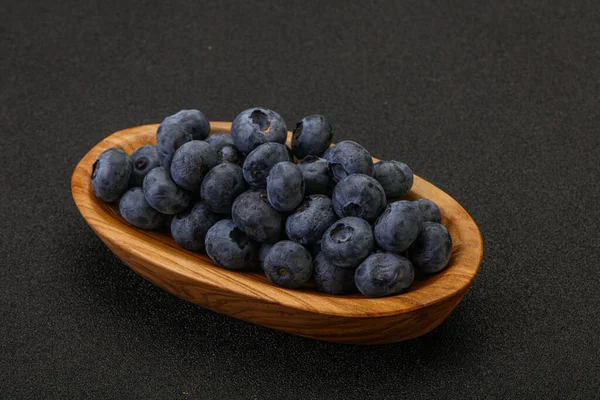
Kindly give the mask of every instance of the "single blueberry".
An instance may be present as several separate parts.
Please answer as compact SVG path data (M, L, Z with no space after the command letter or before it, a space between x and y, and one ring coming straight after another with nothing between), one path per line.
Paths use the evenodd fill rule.
M144 179L143 184L143 189L146 200L156 210L164 214L173 215L183 211L187 208L191 201L191 194L177 186L164 167L156 167L149 172Z
M229 214L234 201L239 195L247 190L247 184L244 179L241 167L235 164L229 163L224 163L216 166L210 170L202 182L200 191L201 197L206 203L210 210L217 213L224 214Z
M431 274L439 272L445 268L448 264L452 255L452 239L446 227L438 223L432 222L424 222L420 232L416 239L408 250L408 255L414 266L418 270L427 274Z
M230 133L238 150L244 153L249 153L262 144L269 142L274 142L284 144L287 138L287 128L285 123L281 116L274 111L265 108L255 107L244 111L237 115L232 124Z
M434 202L428 199L419 199L415 201L421 211L423 218L423 222L432 222L441 223L442 218L440 209Z
M334 187L334 183L325 159L312 156L307 156L302 161L297 164L302 172L305 182L305 195L318 194L330 195Z
M156 148L154 145L146 145L137 148L131 155L130 157L132 161L133 169L130 178L130 185L141 187L143 183L143 180L147 173L154 168L160 165Z
M338 182L333 191L332 197L333 207L336 213L340 218L348 216L353 216L362 218L371 223L374 222L386 206L386 198L384 190L378 182L372 177L362 174L356 174L349 175Z
M183 212L178 214L172 219L170 227L171 235L177 244L190 251L200 252L205 250L205 238L208 231L222 217L209 210L206 204L200 201L190 206Z
M256 265L259 247L259 244L252 240L242 231L237 226L231 219L224 219L217 222L208 230L205 240L205 246L208 256L218 265L226 269L237 270L245 268L250 268Z
M205 141L211 145L217 151L218 159L218 163L223 163L227 162L235 164L242 165L244 158L243 154L235 147L233 140L230 134L222 132L218 133L215 133L209 136Z
M193 192L199 192L202 181L211 168L217 165L218 157L216 151L212 146L205 142L200 140L193 140L182 145L176 152L173 158L170 170L173 181L179 186L184 189Z
M250 153L246 158L243 164L243 174L246 181L254 188L258 188L262 189L266 188L267 177L272 167L279 162L284 161L290 161L287 151L284 145L277 143L266 143L259 146Z
M320 252L314 258L313 267L314 265L314 270L313 274L317 290L325 293L337 295L349 294L357 291L354 278L355 272L355 268L347 268L339 267L333 264Z
M274 209L270 205L265 191L259 191L249 190L238 196L234 202L232 208L232 218L241 230L245 232L250 238L261 243L275 243L280 239L283 231L284 217Z
M163 123L177 125L190 134L194 140L203 140L207 138L210 132L210 122L201 111L194 109L185 109L163 119Z
M339 220L329 227L321 239L321 249L326 258L336 266L348 268L353 268L360 264L372 251L374 244L372 229L368 222L363 219L356 217L346 217Z
M372 158L368 151L361 145L353 141L347 140L338 143L326 151L323 157L326 159L334 180L337 182L349 175L357 173L361 173L369 176L373 176L374 167Z
M356 286L363 295L371 297L381 297L398 294L402 292L411 285L414 280L415 271L410 261L403 257L396 254L381 252L370 255L357 267L354 278Z
M278 286L289 288L297 288L309 280L312 274L313 268L312 258L309 252L301 245L295 242L285 240L277 243L273 246L266 256L263 265L264 272L271 282Z
M101 153L94 163L92 168L91 181L92 188L97 197L105 202L114 202L118 200L129 187L129 182L133 167L131 159L127 153L119 148L109 148Z
M327 229L338 219L334 211L331 199L324 195L309 195L305 199L295 211L286 218L285 229L286 233L290 239L303 244L314 244L319 242Z
M301 171L297 165L289 161L283 161L274 165L269 172L267 179L267 185L266 190L269 202L274 209L283 212L288 212L293 210L303 201L305 189L304 179Z
M395 253L399 253L407 249L416 238L420 230L422 221L422 217L420 209L414 202L401 200L391 203L376 221L374 229L374 236L378 246L387 251Z
M157 211L149 205L145 198L143 190L141 187L133 187L122 196L119 203L119 211L121 216L130 224L140 229L157 229L163 227L167 219L167 216Z
M265 270L264 269L263 267L264 261L266 257L274 245L275 244L263 244L260 246L259 253L259 258L261 269Z
M321 156L329 147L331 143L333 135L333 130L327 118L321 115L309 115L301 120L296 126L293 132L292 141L292 150L294 154L298 159L302 159L310 155L317 156Z
M388 198L402 197L409 192L413 185L414 177L412 170L404 163L396 161L380 161L374 164L374 173L373 177L381 184Z
M168 171L170 170L172 160L178 148L189 141L193 140L192 134L179 124L173 123L169 121L169 116L159 125L156 136L156 148L160 164Z

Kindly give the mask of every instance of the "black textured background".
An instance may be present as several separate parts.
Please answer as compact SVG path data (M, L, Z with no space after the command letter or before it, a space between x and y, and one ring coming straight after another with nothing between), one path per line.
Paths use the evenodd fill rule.
M600 10L596 1L384 1L360 2L306 1L289 3L270 1L81 1L2 1L0 7L0 147L0 398L17 398L174 398L334 399L464 398L595 398L600 393L599 290L600 66ZM119 129L158 121L182 108L200 108L213 120L231 120L240 110L257 105L277 109L291 126L304 115L317 112L331 117L338 139L357 139L379 157L405 160L416 173L447 191L470 212L481 228L485 245L484 262L469 294L446 322L426 337L395 345L364 347L324 344L237 321L184 302L152 286L119 262L81 219L70 195L70 176L78 160L99 140Z

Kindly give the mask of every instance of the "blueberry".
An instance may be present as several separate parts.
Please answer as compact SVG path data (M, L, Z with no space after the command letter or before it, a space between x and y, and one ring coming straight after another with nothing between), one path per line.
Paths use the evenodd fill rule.
M283 229L284 219L282 215L274 209L270 205L265 191L257 191L251 190L243 193L237 197L232 206L232 218L242 231L243 231L252 239L262 243L276 243L281 237Z
M133 169L132 162L128 154L121 149L117 148L110 148L101 153L93 165L93 170L91 176L91 182L92 188L97 197L106 202L114 202L118 200L128 188L131 173Z
M261 268L263 268L264 261L266 257L274 245L275 244L263 244L260 246L259 253L259 259Z
M290 239L303 244L314 244L319 242L327 229L338 219L334 211L331 199L324 195L309 195L305 199L295 211L287 217L285 228L286 233Z
M441 212L438 206L432 201L428 199L419 199L415 201L421 211L423 218L423 222L432 222L441 223Z
M281 116L274 111L265 108L256 107L244 111L237 115L232 124L230 133L238 150L244 153L249 153L260 145L268 142L285 143L287 136L287 128L285 123Z
M201 111L194 109L187 110L182 110L164 119L162 123L177 125L190 134L194 140L203 140L207 138L210 132L210 122Z
M372 177L374 171L373 162L370 154L366 149L356 142L347 140L337 143L335 146L331 147L325 152L324 157L327 161L329 167L334 180L337 182L349 175L357 173L361 173Z
M389 253L379 252L371 255L362 262L356 270L354 279L357 287L363 295L371 297L383 297L400 293L410 286L414 280L414 269L410 261L403 257L395 254Z
M267 143L259 146L250 153L246 158L243 165L243 174L246 181L253 187L262 189L266 188L267 177L272 167L279 162L284 161L290 161L286 148L284 145L277 143Z
M289 161L283 161L274 165L271 169L267 178L267 188L266 188L268 199L272 207L281 212L288 212L293 210L303 201L305 189L304 179L301 171L297 165Z
M218 163L223 163L227 162L240 165L243 163L244 157L242 153L235 147L233 140L230 134L221 132L210 135L206 140L217 152L218 158Z
M348 216L353 216L362 218L371 223L374 222L386 206L386 198L384 190L378 182L372 177L362 174L352 174L340 180L334 189L332 196L333 207L336 213L340 218Z
M432 222L424 222L420 232L416 239L408 250L408 255L414 266L418 270L427 274L431 274L439 272L448 266L452 253L452 239L446 227L438 223Z
M302 119L295 127L292 138L292 150L294 154L298 159L302 159L309 155L320 156L329 148L333 135L333 130L327 118L321 115L311 115Z
M241 167L235 164L228 163L224 163L216 166L210 170L202 182L200 191L201 197L206 203L210 210L217 213L224 214L229 214L234 200L242 193L247 190L247 185L244 179Z
M374 245L373 233L371 227L368 222L363 219L356 217L346 217L339 220L329 227L321 239L321 248L323 253L328 260L337 266L348 268L353 268L360 264L369 254L372 250Z
M192 134L179 124L169 122L169 116L159 125L156 136L157 143L156 148L160 164L168 171L170 171L171 163L177 149L189 141L193 140Z
M313 274L317 290L328 294L341 295L356 292L357 288L356 287L354 278L355 272L355 268L345 268L336 266L327 259L321 251L314 259L313 266L314 266L314 270Z
M141 187L143 183L143 180L147 173L154 168L160 165L156 148L156 146L150 145L146 145L138 148L132 153L130 157L132 161L133 169L130 178L130 186L137 186Z
M133 187L122 196L119 203L119 211L121 216L130 224L140 229L154 229L161 228L165 223L167 219L167 216L157 211L149 205L145 198L143 190L141 187Z
M149 172L144 179L143 184L143 189L146 200L152 207L163 214L173 215L185 210L190 203L191 199L191 194L177 186L164 167L156 167Z
M267 254L263 264L263 270L271 282L278 286L289 288L297 288L310 279L313 269L312 258L309 252L301 245L295 242L284 240L275 244Z
M182 145L176 152L173 158L170 170L173 181L183 189L194 192L198 192L203 179L210 169L216 165L218 157L216 151L212 146L205 142L200 140L193 140Z
M409 192L412 187L414 178L412 170L405 164L397 161L380 161L374 164L374 178L380 183L384 190L387 197L391 198L403 196Z
M302 161L297 164L303 175L305 183L305 195L318 194L330 195L333 189L334 185L325 159L312 156L307 156Z
M170 227L171 235L177 244L188 250L197 252L204 251L205 247L205 238L208 231L213 225L222 218L210 210L204 202L197 202L183 212L178 214L172 219Z
M237 226L231 219L224 219L217 222L208 230L205 240L205 246L208 256L218 265L227 269L236 270L255 267L259 248L259 244L252 240L242 231Z
M422 216L418 206L414 202L406 201L397 201L390 204L376 221L374 229L374 236L377 243L382 249L390 252L399 253L407 249L416 238L419 233L422 221Z

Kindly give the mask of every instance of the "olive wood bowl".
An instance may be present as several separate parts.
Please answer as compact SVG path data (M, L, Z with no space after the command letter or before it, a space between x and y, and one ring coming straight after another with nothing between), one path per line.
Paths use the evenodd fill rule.
M130 154L136 147L156 143L155 136L158 124L123 129L109 136L92 148L77 165L72 176L71 188L74 200L83 218L112 252L133 270L159 287L183 299L214 311L249 322L293 334L324 341L357 344L382 344L402 341L426 334L444 321L463 298L478 271L483 252L483 243L478 227L467 211L452 198L434 185L415 175L412 189L405 199L429 198L438 205L443 215L443 223L448 229L453 239L453 252L448 267L437 274L416 280L405 293L383 298L369 298L359 295L338 296L319 293L309 286L293 290L273 286L260 271L243 272L226 270L215 265L208 256L184 250L175 243L166 231L144 231L131 226L120 216L116 205L104 203L96 197L92 190L90 178L93 164L101 152L112 147L120 147ZM231 122L211 122L211 133L230 131ZM288 145L292 139L288 132Z

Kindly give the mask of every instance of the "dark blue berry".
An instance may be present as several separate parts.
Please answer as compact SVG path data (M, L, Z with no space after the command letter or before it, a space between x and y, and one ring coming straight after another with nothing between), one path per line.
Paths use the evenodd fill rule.
M434 202L428 199L419 199L415 201L421 211L424 222L432 222L441 223L442 218L440 209Z
M283 212L288 212L294 210L300 203L304 197L305 188L303 174L297 165L289 161L283 161L274 165L269 172L267 179L267 185L266 189L269 202L274 209Z
M132 161L133 169L130 178L130 186L137 186L141 187L143 183L143 180L147 173L154 168L160 165L156 148L154 145L146 145L138 148L132 153L130 157Z
M312 258L309 252L301 245L295 242L285 240L277 243L273 246L266 256L263 265L263 270L270 281L276 285L287 288L297 288L310 279L313 269Z
M364 260L372 250L374 245L374 241L371 227L368 222L363 219L356 217L346 217L336 222L326 231L321 240L321 250L330 262L337 266L349 268L354 268Z
M380 183L384 190L387 197L392 198L403 196L409 192L412 187L414 178L412 170L405 164L397 161L380 161L374 164L374 178Z
M194 109L190 109L186 110L182 110L164 119L163 124L177 125L190 134L194 140L203 140L207 138L210 132L210 122L201 111Z
M378 182L372 177L362 174L352 174L339 181L333 191L332 197L333 207L336 213L340 217L353 216L362 218L371 223L374 222L386 206L386 198L384 190Z
M197 202L183 212L178 214L172 219L170 227L171 234L176 243L185 249L192 251L199 252L204 251L205 247L205 238L208 231L213 225L221 219L221 217L209 210L205 203L201 202Z
M252 240L242 231L237 226L231 219L225 219L217 222L208 230L205 240L205 246L208 256L218 265L227 269L236 270L254 267L257 262L259 244Z
M91 177L91 182L92 188L97 197L106 202L114 202L118 200L129 187L129 182L133 167L130 157L122 149L116 148L110 148L101 153L93 165Z
M387 251L395 253L399 253L407 249L416 238L419 233L421 227L422 219L421 211L416 203L409 201L397 201L390 204L376 221L374 229L374 236L378 246Z
M216 166L210 170L202 182L200 192L201 196L211 211L222 214L229 214L234 201L240 194L247 190L247 185L243 177L242 169L238 165L230 163L224 163Z
M314 244L319 242L327 229L338 219L333 209L332 203L330 198L324 195L311 195L306 197L296 210L287 217L285 228L286 233L290 239L303 244Z
M157 229L163 227L167 221L167 216L157 211L149 205L145 198L142 187L133 187L122 196L119 203L119 211L121 216L130 224L140 229Z
M164 214L173 215L183 211L187 208L191 201L191 194L177 186L164 167L156 167L149 172L144 179L143 184L143 189L146 200L156 210Z
M329 294L340 295L353 293L357 291L354 278L355 272L355 268L345 268L336 266L333 264L320 252L316 256L313 263L314 269L313 275L317 290Z
M329 148L325 153L323 157L327 160L333 179L337 182L349 175L357 173L364 174L368 176L372 176L374 171L373 162L370 154L366 149L356 142L347 140L338 143L334 146Z
M305 183L305 195L318 194L330 195L334 187L334 183L325 159L312 156L308 156L297 164L303 175Z
M261 243L274 243L280 240L283 231L284 217L274 209L270 205L265 191L255 191L251 190L243 193L237 197L232 206L232 218L242 231L243 231L251 238Z
M173 181L179 186L184 189L195 193L199 192L202 181L211 168L217 165L217 154L215 149L206 142L198 140L193 140L182 145L176 152L173 158L170 171Z
M355 274L355 283L361 293L366 296L373 297L381 297L398 294L402 292L411 285L414 280L414 269L410 261L400 255L389 253L379 252L371 255L364 260L357 268Z
M255 107L242 112L233 120L230 133L238 150L244 153L249 153L260 145L269 142L274 142L284 144L287 138L287 128L285 123L281 116L274 111L265 108Z
M205 141L211 145L217 151L218 159L218 163L223 163L227 162L240 165L243 163L244 157L242 153L236 148L233 142L231 135L226 133L221 132L210 135Z
M243 174L246 181L254 188L258 188L262 189L266 188L267 177L272 167L279 162L284 161L290 161L286 147L284 145L277 143L266 143L259 146L250 153L246 158L243 165Z
M163 121L158 128L156 136L157 143L156 146L158 157L161 165L168 171L170 170L172 160L178 148L189 141L193 140L192 134L188 131L180 124L174 123L167 117Z
M327 118L321 115L311 115L304 118L296 126L293 133L292 142L292 150L294 154L298 159L302 159L310 155L315 156L321 156L330 146L333 135L333 130Z
M420 232L416 239L408 249L408 255L414 266L418 270L427 274L431 274L439 272L445 268L448 264L452 255L452 239L448 231L443 225L433 222L424 222Z

